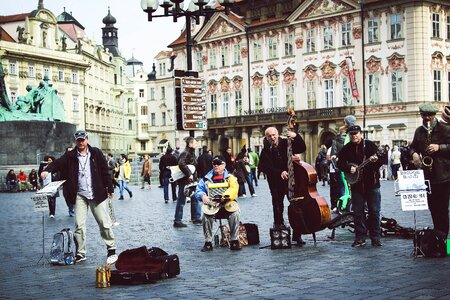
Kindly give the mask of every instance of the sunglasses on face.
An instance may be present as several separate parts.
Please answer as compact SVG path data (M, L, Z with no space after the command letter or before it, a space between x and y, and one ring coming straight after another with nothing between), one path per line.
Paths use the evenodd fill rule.
M352 135L356 135L360 132L351 132L348 134Z
M223 162L213 162L213 166L219 166L223 164Z

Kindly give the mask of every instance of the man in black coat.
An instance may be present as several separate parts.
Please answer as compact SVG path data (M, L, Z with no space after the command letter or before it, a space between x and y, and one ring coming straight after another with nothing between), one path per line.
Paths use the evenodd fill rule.
M203 178L211 169L212 171L212 166L213 156L208 153L208 149L207 146L203 146L202 149L202 153L198 158L197 160L198 164L197 171L197 175L199 179Z
M160 158L159 167L162 179L164 195L165 203L168 203L169 199L169 191L168 186L171 185L173 203L177 200L176 190L177 182L170 182L171 172L168 167L178 165L178 161L176 157L172 154L173 150L170 146L164 155Z
M78 130L74 135L76 142L76 147L72 150L67 152L61 157L48 166L46 170L40 175L43 179L50 173L54 173L60 171L64 171L66 192L69 202L75 205L75 223L76 227L74 235L77 246L76 262L80 262L86 260L87 251L85 237L86 239L86 222L88 209L90 209L95 218L99 227L101 236L107 247L107 263L112 264L117 260L115 240L112 228L112 222L110 216L107 212L107 204L106 199L113 196L114 191L111 177L109 171L107 162L101 150L89 145L87 133L83 130Z

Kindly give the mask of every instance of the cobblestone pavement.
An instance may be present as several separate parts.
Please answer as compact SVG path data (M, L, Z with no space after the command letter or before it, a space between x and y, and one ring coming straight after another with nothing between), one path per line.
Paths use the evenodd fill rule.
M56 218L51 220L45 213L45 228L43 244L42 213L33 211L31 193L0 193L0 200L0 266L0 299L177 299L224 299L417 299L450 299L450 258L436 259L416 258L412 256L413 244L412 240L388 237L382 239L383 248L352 248L353 235L346 228L339 228L333 241L328 238L331 230L323 230L317 234L318 242L314 246L311 235L305 236L306 244L303 248L295 248L284 250L259 249L270 244L269 229L273 221L270 195L266 181L262 180L256 190L258 197L239 199L242 221L258 224L261 242L259 246L246 247L239 251L231 251L225 248L216 248L210 253L199 252L203 242L202 227L188 222L190 215L189 207L185 207L184 220L190 224L186 228L176 229L172 227L175 205L172 201L165 205L162 195L162 190L155 186L150 190L141 190L136 186L132 187L134 198L123 201L114 201L117 218L120 223L115 229L118 251L141 246L156 246L180 257L181 274L175 278L148 285L128 286L116 286L104 289L95 289L95 272L97 267L105 264L106 251L94 219L89 212L87 237L88 245L88 260L76 265L59 267L52 266L47 262L53 234L66 227L74 229L73 218L69 218L63 197L58 198ZM414 227L414 213L401 211L400 198L393 196L393 181L383 181L382 186L382 215L396 219L401 226ZM432 225L429 211L416 211L417 228ZM328 199L329 188L318 185L319 193ZM44 263L37 263L43 252L45 248Z

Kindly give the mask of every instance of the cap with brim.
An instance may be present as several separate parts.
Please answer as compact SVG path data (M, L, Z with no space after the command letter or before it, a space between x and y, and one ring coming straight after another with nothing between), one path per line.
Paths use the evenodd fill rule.
M221 164L225 162L225 161L222 157L218 156L215 156L213 159L213 164Z
M74 137L77 140L82 139L84 139L82 140L87 139L88 135L85 130L79 130L75 132Z
M354 126L349 126L347 130L347 133L356 133L361 132L361 127L358 125L352 125Z
M431 103L425 103L421 105L420 104L419 109L420 113L431 114L436 114L439 110L438 108Z

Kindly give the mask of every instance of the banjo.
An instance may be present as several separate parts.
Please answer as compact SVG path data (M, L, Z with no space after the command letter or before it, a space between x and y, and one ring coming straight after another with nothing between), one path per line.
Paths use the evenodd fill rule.
M358 165L354 163L349 163L350 166L352 166L356 167L356 171L353 174L349 172L344 172L347 183L351 185L356 183L360 181L361 179L361 171L367 164L371 162L370 157L369 158L365 160L359 165ZM379 158L382 154L379 150L375 155Z
M208 195L210 199L210 204L203 204L202 208L202 212L207 215L215 215L220 209L220 208L224 207L226 211L231 212L236 212L239 208L238 203L235 201L230 199L230 195L222 195L229 187L228 181L223 183L208 183L207 186L208 191Z

